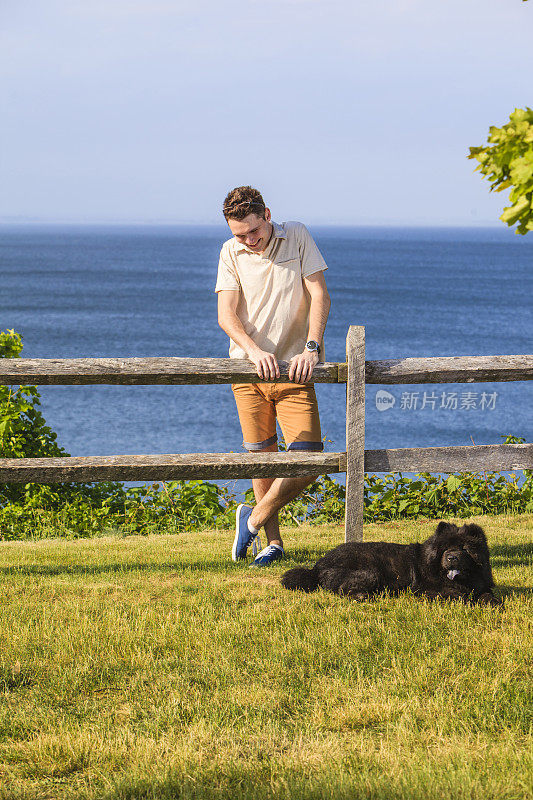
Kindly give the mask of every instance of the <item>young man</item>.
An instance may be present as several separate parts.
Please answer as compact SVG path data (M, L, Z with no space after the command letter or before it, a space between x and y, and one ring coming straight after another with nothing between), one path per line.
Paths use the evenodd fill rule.
M276 418L279 422L289 450L321 451L323 447L317 403L313 385L308 384L317 363L324 360L323 337L330 307L330 301L323 274L327 267L321 254L305 226L297 222L275 223L259 192L248 185L230 191L224 202L223 213L233 235L222 247L215 290L218 294L218 323L230 338L229 358L247 358L254 363L259 377L266 382L257 384L236 384L232 386L242 429L245 448L251 452L277 452ZM278 510L295 497L314 480L314 475L295 478L262 478L252 480L256 503L253 508L243 504L238 507L232 557L234 561L243 559L261 527L265 529L268 545L259 554L251 566L264 567L283 557L283 544L279 529ZM271 383L280 375L278 361L288 361L290 383Z

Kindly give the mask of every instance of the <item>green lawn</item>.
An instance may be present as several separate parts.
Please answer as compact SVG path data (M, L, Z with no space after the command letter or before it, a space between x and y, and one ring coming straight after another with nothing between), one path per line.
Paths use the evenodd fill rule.
M261 573L230 562L232 533L208 531L171 536L0 543L0 798L208 798L326 798L510 800L533 797L532 676L533 562L532 515L473 518L487 531L498 593L506 598L503 612L451 603L432 603L407 595L357 604L324 592L306 595L284 591L278 579L286 567L309 562L343 539L341 527L304 527L284 530L289 560ZM426 538L434 529L435 521L366 525L365 538L406 542Z

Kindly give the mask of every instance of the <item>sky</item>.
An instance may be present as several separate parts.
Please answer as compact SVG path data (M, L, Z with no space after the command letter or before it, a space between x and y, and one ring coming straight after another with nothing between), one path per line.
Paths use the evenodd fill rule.
M0 130L0 221L191 223L220 223L223 198L232 187L248 183L260 189L276 220L298 219L309 224L374 225L497 225L506 194L489 194L489 183L474 171L476 163L466 158L470 147L486 142L490 125L503 125L515 107L533 106L533 2L512 0L206 0L0 0L0 101L3 109Z

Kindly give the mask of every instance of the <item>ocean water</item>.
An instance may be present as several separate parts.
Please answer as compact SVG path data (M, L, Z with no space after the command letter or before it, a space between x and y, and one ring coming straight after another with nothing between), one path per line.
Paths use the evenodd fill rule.
M46 358L153 356L226 357L228 339L217 325L215 285L219 248L229 233L225 227L125 227L22 226L0 228L0 330L12 328L23 335L25 357ZM326 333L327 360L344 360L346 331L351 323L366 326L366 359L532 353L533 235L523 238L502 227L489 229L323 228L309 226L329 266L326 277L333 303ZM240 451L242 439L230 386L174 387L77 386L69 387L40 387L43 414L58 436L59 443L72 455L90 455ZM377 385L366 387L366 448L500 443L502 435L513 433L532 441L532 398L530 382L508 383L382 387L394 396L394 405L384 412L376 408ZM345 386L318 385L317 390L327 450L342 450L345 446Z

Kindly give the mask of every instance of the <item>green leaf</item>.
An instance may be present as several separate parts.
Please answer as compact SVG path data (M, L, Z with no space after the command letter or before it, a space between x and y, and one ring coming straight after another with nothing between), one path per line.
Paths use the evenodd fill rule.
M450 475L446 481L446 485L447 489L451 492L455 491L461 484L460 479L454 475Z
M533 190L533 110L527 107L522 109L517 108L510 114L509 122L501 127L490 126L487 145L469 148L468 158L479 162L476 168L489 182L491 191L501 191L510 189L510 206L505 207L500 219L510 225L519 224L515 232L525 234L533 229L533 208L531 203Z
M526 197L524 197L512 206L504 208L504 211L500 217L500 219L509 225L513 225L520 217L523 213L528 211L530 207L530 200Z

